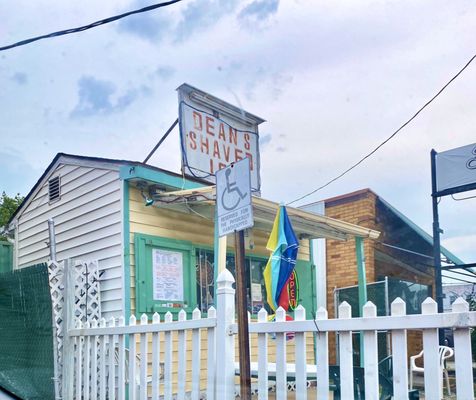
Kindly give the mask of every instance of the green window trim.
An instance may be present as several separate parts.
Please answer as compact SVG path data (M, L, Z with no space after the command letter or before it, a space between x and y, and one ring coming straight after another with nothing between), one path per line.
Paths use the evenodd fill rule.
M196 292L195 283L195 268L191 266L195 266L195 249L191 242L172 239L138 233L134 233L135 255L136 283L136 318L145 313L150 317L155 311L161 314L169 311L173 313L178 313L183 308L187 313L191 313L195 307ZM164 300L153 300L152 275L152 249L160 249L174 251L178 251L183 253L183 291L184 298L183 302L176 301L174 304L182 304L182 307L166 307L162 305L168 301Z
M154 312L162 314L167 312L178 313L182 307L166 307L162 306L167 300L153 300L152 281L152 249L156 248L174 251L179 251L183 253L183 279L184 299L183 303L183 309L189 314L198 306L197 299L197 279L196 275L197 251L201 250L208 251L214 251L213 246L195 244L190 241L179 240L138 233L134 233L135 250L136 290L136 317L139 318L144 313L151 317ZM307 317L312 318L315 311L315 298L313 277L315 273L315 267L312 262L304 260L297 260L296 269L299 275L299 283L300 287L299 304L305 305ZM249 261L266 262L268 257L250 253L245 255ZM233 252L227 251L227 256L235 257ZM214 284L214 297L216 300L216 284ZM202 311L202 316L206 316L206 311ZM253 313L252 318L257 316Z

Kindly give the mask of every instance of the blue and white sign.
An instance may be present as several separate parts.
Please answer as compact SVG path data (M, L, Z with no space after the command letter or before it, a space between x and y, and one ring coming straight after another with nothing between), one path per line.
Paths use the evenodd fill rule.
M250 164L249 160L245 159L240 161L216 172L216 199L218 222L218 231L220 237L231 233L249 228L253 226L251 187Z
M469 145L453 149L436 154L437 192L442 192L450 190L457 190L458 188L462 188L468 185L476 184L476 143L474 143Z

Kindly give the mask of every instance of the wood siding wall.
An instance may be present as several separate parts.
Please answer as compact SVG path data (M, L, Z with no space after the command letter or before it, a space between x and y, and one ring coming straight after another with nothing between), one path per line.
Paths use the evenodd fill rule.
M122 314L122 233L121 188L118 171L67 164L59 164L50 177L60 176L61 196L59 200L49 205L48 190L48 181L46 181L19 216L18 225L18 268L47 261L49 257L48 238L48 218L54 218L56 235L57 255L58 260L73 258L84 260L98 260L100 269L103 273L101 279L102 310L106 318Z
M212 248L214 244L214 222L194 214L187 214L152 206L146 207L143 199L139 191L134 187L130 187L130 215L130 237L131 293L131 312L135 313L135 300L136 296L135 289L135 264L134 233L141 233L172 239L189 241L195 244L200 244ZM269 256L269 252L266 248L269 232L254 230L253 235L255 246L252 252L246 253L267 257ZM309 249L308 240L303 240L299 250L298 259L309 260ZM233 249L233 241L229 239L228 242L229 249Z
M136 293L135 282L136 276L134 234L140 233L172 239L190 241L195 244L200 244L213 249L214 241L214 223L197 215L171 211L158 207L146 207L139 190L131 186L129 191L130 195L129 211L130 215L130 237L131 293L131 313L136 313ZM254 230L253 235L255 246L252 254L268 257L270 252L266 248L269 232ZM308 241L306 240L301 242L298 259L309 260L309 250ZM310 362L314 360L314 356L312 334L307 340L307 357ZM251 356L254 361L257 356L257 336L251 335ZM176 337L174 334L174 375L173 380L175 385L177 381L177 362ZM202 339L202 364L206 370L205 360L207 347L207 341ZM291 341L287 350L290 363L294 358L294 345ZM274 341L270 340L269 346L270 360L274 360L275 349ZM201 373L201 386L203 390L205 383L206 373ZM190 389L191 382L189 373L187 379L187 388ZM233 241L229 239L228 244L231 251L233 247ZM190 366L191 351L188 351L187 358ZM187 349L191 349L191 341L188 337Z

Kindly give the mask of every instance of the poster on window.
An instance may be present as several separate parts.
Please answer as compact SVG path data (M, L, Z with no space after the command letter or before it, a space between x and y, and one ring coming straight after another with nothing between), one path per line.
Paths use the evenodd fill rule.
M153 300L177 301L184 302L183 289L183 254L179 252L157 249L152 249L152 255L153 263L152 267L153 279Z

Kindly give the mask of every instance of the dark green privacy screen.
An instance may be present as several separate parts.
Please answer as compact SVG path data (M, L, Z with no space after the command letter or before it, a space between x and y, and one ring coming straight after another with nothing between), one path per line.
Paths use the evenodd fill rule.
M47 400L54 399L54 387L52 378L54 374L53 361L53 340L51 314L52 314L47 267L44 263L12 272L0 274L0 386L24 400Z

